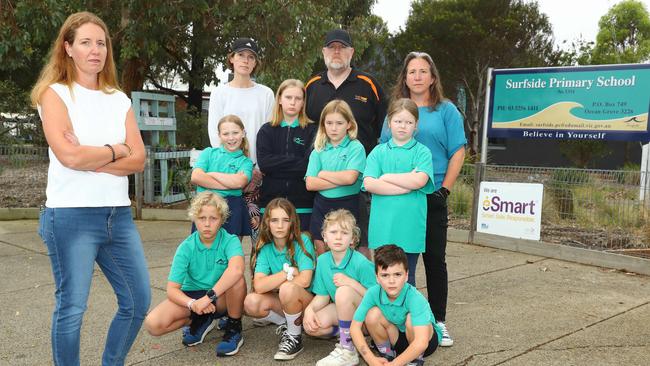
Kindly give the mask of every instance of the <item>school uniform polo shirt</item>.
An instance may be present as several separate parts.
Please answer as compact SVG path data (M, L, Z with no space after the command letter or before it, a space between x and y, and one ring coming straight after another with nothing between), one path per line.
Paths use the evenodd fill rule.
M432 110L428 107L418 107L419 113L418 128L414 135L415 139L429 148L432 154L432 159L434 171L434 182L436 187L441 187L443 181L447 171L449 160L458 150L464 147L467 142L465 134L462 116L454 104L448 101L443 101L436 108ZM382 143L386 142L392 137L386 121L384 121L384 125L382 131L380 141Z
M421 253L425 251L426 222L427 208L426 195L434 192L432 159L430 149L413 139L401 146L396 145L392 139L388 142L377 146L368 156L364 173L364 177L379 178L386 173L406 173L414 171L426 173L429 179L425 186L405 194L397 195L386 195L372 194L371 209L369 223L369 248L374 249L386 244L395 244L402 248L406 253Z
M201 290L207 290L213 287L223 274L227 267L230 259L235 256L244 256L241 244L237 236L230 234L221 228L218 233L209 249L200 241L199 232L197 231L193 233L179 245L175 254L173 260L168 278L169 281L181 284L181 289L186 291Z
M321 152L314 149L310 155L308 167L306 173L306 177L317 177L320 171L334 171L355 170L359 172L358 178L356 182L350 185L340 186L333 188L320 191L319 193L327 198L337 198L357 194L359 193L362 183L362 175L365 168L366 160L366 154L363 145L357 140L352 140L346 135L343 140L336 146L328 142Z
M376 284L376 277L374 271L374 264L371 262L362 254L352 249L348 249L344 257L340 263L336 265L330 251L321 254L318 258L313 284L312 291L315 295L329 296L332 302L335 302L335 295L337 287L333 284L333 276L338 273L342 273L358 282L366 289Z
M344 100L351 108L359 129L358 139L364 145L366 153L370 152L377 144L383 122L386 115L387 105L387 98L377 80L371 75L353 68L345 81L337 88L329 81L326 70L315 76L306 83L306 113L308 118L313 121L319 121L322 110L328 102L337 99Z
M193 169L199 168L208 173L213 172L217 172L229 174L244 173L249 181L251 180L253 167L252 160L245 156L241 150L237 150L233 152L228 151L222 147L214 148L208 147L202 151ZM231 196L242 196L242 189L221 190L217 189L209 189L201 186L197 186L197 192L207 191L211 191L224 197Z
M354 314L353 319L359 322L364 322L367 314L370 309L374 307L378 307L383 315L390 323L395 325L402 333L406 333L406 317L410 313L412 326L424 326L432 324L438 336L438 340L442 338L441 330L437 324L427 299L414 287L410 283L406 283L394 301L390 300L385 290L378 284L368 289Z
M287 255L287 248L285 247L282 251L278 251L273 242L269 242L262 247L257 255L255 267L255 273L262 273L268 275L274 274L283 271L283 267L285 263L292 264ZM313 244L307 235L301 233L301 236L305 249L311 258L304 253L300 248L299 244L294 240L295 251L293 257L299 271L308 270L312 270L315 268L316 256Z

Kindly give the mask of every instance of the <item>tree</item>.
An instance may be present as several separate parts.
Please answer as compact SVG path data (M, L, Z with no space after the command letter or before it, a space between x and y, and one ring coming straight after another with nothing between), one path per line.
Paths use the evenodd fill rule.
M424 51L430 54L438 66L447 95L456 95L457 84L464 86L468 99L468 106L466 120L471 155L476 155L479 141L478 137L483 111L487 69L491 67L500 68L545 66L558 64L560 54L553 46L552 28L547 16L540 12L537 3L520 0L496 0L492 1L472 0L417 0L413 2L410 14L403 32L397 35L396 44L402 55L414 50Z
M96 13L106 22L111 31L123 89L128 92L141 89L146 82L176 95L197 111L201 111L203 87L216 80L215 67L225 62L230 43L235 37L250 36L259 41L264 62L257 79L273 88L286 78L307 79L320 55L324 34L330 28L343 25L356 35L355 47L361 55L370 42L364 41L376 30L377 20L370 16L370 9L376 0L305 0L300 2L284 0L250 1L220 0L190 0L169 2L160 0L125 0L107 1L103 0L41 1L30 0L14 1L0 0L0 75L9 77L12 73L22 75L21 88L28 89L34 82L43 64L47 50L66 16L75 11L85 9ZM188 92L174 90L164 81L175 78L188 85Z
M642 2L634 0L625 0L613 6L599 21L599 29L593 54L592 64L631 63L638 63L650 60L650 17L647 10Z

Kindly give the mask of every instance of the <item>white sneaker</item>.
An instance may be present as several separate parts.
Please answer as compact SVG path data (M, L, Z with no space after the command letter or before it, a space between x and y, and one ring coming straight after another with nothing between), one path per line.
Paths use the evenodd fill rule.
M443 347L448 347L452 346L454 342L450 335L444 322L437 322L437 325L441 328L442 334L441 341L440 339L439 345Z
M355 366L359 364L359 358L358 353L355 349L351 351L344 348L338 343L337 343L334 350L327 356L316 363L316 366Z

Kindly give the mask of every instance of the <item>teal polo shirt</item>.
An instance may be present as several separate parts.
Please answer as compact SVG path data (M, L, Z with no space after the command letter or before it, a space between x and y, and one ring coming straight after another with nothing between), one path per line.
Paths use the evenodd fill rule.
M374 264L367 259L364 255L352 249L348 249L344 257L339 265L335 265L332 255L330 251L324 253L318 257L315 276L314 276L312 292L317 295L329 296L332 302L335 302L335 295L337 287L333 284L333 276L337 273L342 273L358 282L366 289L376 284L376 277L374 271Z
M252 176L253 164L252 160L245 156L241 150L237 150L233 152L228 151L222 147L213 148L209 147L202 151L194 167L202 169L205 173L216 172L230 174L234 174L242 172L247 176L249 182ZM197 192L209 190L224 197L233 196L242 196L242 190L238 189L225 190L209 189L197 185Z
M221 228L218 233L209 249L200 241L199 232L197 231L193 233L179 245L174 256L169 275L168 280L172 282L181 284L181 289L186 291L201 290L207 290L213 287L222 276L228 265L229 260L235 256L244 256L241 244L237 236L230 234Z
M441 186L447 171L449 160L459 149L464 147L467 142L465 135L463 120L460 113L454 104L449 101L442 101L435 108L425 107L419 107L418 128L414 135L415 139L429 148L432 154L432 160L435 176L434 182L436 187ZM381 143L387 142L392 136L385 119L380 139Z
M426 220L427 210L426 195L434 192L432 159L430 149L413 139L401 146L396 145L392 139L388 142L377 146L368 157L364 177L379 178L386 173L406 173L414 171L426 173L430 180L421 188L402 195L386 195L372 194L371 209L369 223L369 248L374 249L386 244L396 244L408 253L421 253L425 251Z
M364 322L367 314L370 309L374 307L378 307L386 319L397 327L401 333L406 333L406 320L407 314L411 314L411 321L413 326L424 326L432 324L436 332L439 340L442 336L441 330L437 324L427 299L414 287L406 282L395 301L390 300L385 290L378 284L368 289L356 311L355 311L353 319L359 322Z
M282 251L278 251L273 242L269 242L262 247L257 255L255 266L255 273L262 273L268 275L275 274L283 271L284 264L287 263L293 266L287 254L287 249L285 246ZM303 234L301 236L306 251L310 256L301 250L300 246L297 241L294 241L294 253L293 258L299 271L308 270L314 270L316 261L316 257L313 243L307 235Z
M317 177L320 171L334 171L355 170L360 173L356 182L350 185L340 186L318 192L327 198L339 198L359 193L362 183L362 174L365 168L366 162L366 156L364 146L357 140L350 140L349 136L345 136L343 140L336 146L328 142L321 152L314 149L310 155L309 162L305 177Z

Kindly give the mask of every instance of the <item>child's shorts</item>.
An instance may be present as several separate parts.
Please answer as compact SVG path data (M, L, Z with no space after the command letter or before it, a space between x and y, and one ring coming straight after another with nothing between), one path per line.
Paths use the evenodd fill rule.
M409 344L406 334L400 331L396 344L392 346L394 350L398 355L402 353L408 348ZM424 352L423 356L426 357L430 355L437 349L438 345L438 339L437 334L434 329L433 335L429 342L428 346Z
M228 233L240 236L247 236L251 235L250 216L248 212L248 207L243 197L241 196L227 196L226 199L230 211L230 215L227 221L222 226Z
M357 221L358 225L359 215L359 194L357 194L335 198L327 198L316 192L309 230L314 240L323 240L322 235L322 227L325 216L331 211L338 209L346 209L351 212Z

